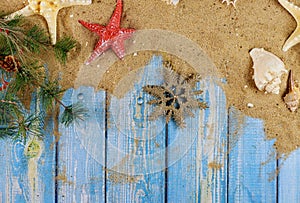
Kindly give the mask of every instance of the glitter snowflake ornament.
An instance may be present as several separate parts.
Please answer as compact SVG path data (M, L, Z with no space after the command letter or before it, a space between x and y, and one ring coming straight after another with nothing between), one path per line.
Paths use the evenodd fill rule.
M201 94L203 91L193 91L193 82L195 85L195 78L185 78L173 71L169 67L164 70L164 82L161 86L155 85L148 85L143 87L143 91L144 91L155 98L151 100L147 104L155 105L155 109L151 114L149 118L150 120L154 120L161 116L166 116L166 124L173 118L177 125L182 128L186 127L186 124L184 120L185 116L195 117L192 110L198 108L203 109L207 108L206 104L198 100L196 96Z

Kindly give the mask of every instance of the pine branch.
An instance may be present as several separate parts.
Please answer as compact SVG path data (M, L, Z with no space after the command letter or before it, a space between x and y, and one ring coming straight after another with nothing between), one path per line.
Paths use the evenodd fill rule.
M37 55L44 48L49 45L49 38L45 31L37 26L29 28L25 24L23 16L16 16L12 19L5 19L0 17L0 74L5 81L8 77L9 85L5 91L0 92L0 138L8 137L25 141L29 137L42 137L45 116L44 113L29 113L25 108L23 104L16 95L25 94L30 90L34 90L39 89L38 96L43 109L49 110L53 108L55 102L61 105L64 109L61 121L64 125L68 126L73 122L77 122L87 117L87 109L80 103L76 103L68 106L64 105L60 99L63 92L57 80L53 81L49 81L48 76L44 68L39 61ZM68 37L61 39L53 48L56 57L61 63L65 64L67 59L68 52L76 46L76 41Z
M14 18L9 20L5 19L0 19L0 51L1 55L16 55L23 63L27 59L32 58L32 53L40 53L41 48L45 48L45 46L49 44L49 40L46 32L37 26L34 26L27 31L23 28L24 24L23 16L15 16ZM27 55L31 55L30 57Z
M61 90L57 80L56 80L52 82L50 81L43 83L45 84L40 85L41 90L40 88L39 97L41 102L43 106L47 111L53 107L54 101L56 101L65 107L60 101L58 98L60 98L62 93L65 91L63 90Z
M61 62L59 63L66 64L67 58L67 56L68 52L76 46L76 41L74 40L70 37L64 37L64 38L60 40L54 45L54 49L56 58Z
M77 103L67 106L64 111L61 118L61 123L65 125L67 127L72 123L74 122L79 123L77 122L82 121L88 117L88 109L85 108L82 104L82 103L77 102Z
M61 122L63 124L68 127L71 123L76 122L78 122L84 120L88 115L88 110L82 105L83 104L78 102L74 104L67 106L59 99L64 91L65 90L61 90L57 80L54 80L56 81L45 83L47 84L42 85L39 94L40 100L44 108L48 110L52 108L54 103L55 102L56 102L64 108L64 111L62 115Z
M39 52L41 48L45 49L45 45L49 44L49 39L45 31L37 26L36 25L31 28L31 29L26 32L25 44L24 45L31 51L35 53L39 53Z
M13 100L1 99L0 102L0 125L7 125L13 120L18 118L24 112L24 108L23 105L20 104L20 102L16 102Z
M15 140L19 140L24 142L25 144L28 137L43 137L43 133L44 121L43 123L44 117L44 113L41 113L37 115L33 114L25 114L21 116L17 119L9 123L9 124L5 131L6 135L6 136L10 137Z
M23 65L16 74L14 78L11 82L10 87L8 91L15 93L22 92L27 92L31 88L36 88L40 86L40 84L46 79L44 67L38 64L38 62L33 62L27 65Z
M13 19L9 20L4 20L5 23L6 21L6 25L7 27L5 28L9 29L11 27L17 27L22 25L24 21L23 20L24 18L20 15L16 15Z

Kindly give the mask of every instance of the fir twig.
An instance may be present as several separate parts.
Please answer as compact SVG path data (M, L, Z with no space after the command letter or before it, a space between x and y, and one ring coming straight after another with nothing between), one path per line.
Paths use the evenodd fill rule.
M4 81L8 84L7 89L0 91L0 138L9 137L13 139L19 139L25 142L28 137L39 137L43 136L42 132L44 124L45 117L44 113L30 113L25 109L24 104L20 101L16 95L24 94L31 90L39 89L38 94L38 99L43 107L41 109L49 110L53 108L54 104L57 103L63 107L64 111L62 117L61 122L67 126L74 122L84 119L87 115L87 110L81 103L77 103L67 106L60 100L61 96L63 92L57 80L53 81L49 81L48 76L41 62L34 56L49 45L49 37L43 30L36 26L27 29L24 23L24 18L21 16L16 16L11 19L0 18L0 75ZM70 50L75 47L76 41L68 37L61 40L53 47L56 57L61 63L65 64L67 59L67 55Z
M9 91L16 93L21 91L23 92L28 91L28 89L36 87L39 87L41 83L45 80L45 74L44 67L40 65L36 62L34 62L27 65L23 65L17 73L13 81L11 82Z
M82 104L83 103L78 102L77 103L67 106L64 111L61 117L61 123L68 127L71 123L76 122L82 121L86 118L88 117L88 109L85 108Z
M49 43L49 39L44 30L35 25L36 26L34 26L26 32L25 44L24 45L31 51L35 53L37 53L39 52L41 48L45 49L45 46L43 45L47 45Z
M54 45L54 49L56 58L61 62L59 63L66 64L67 58L67 56L68 52L76 46L76 41L74 40L70 37L64 37L64 38L60 40Z
M45 109L48 110L52 108L54 103L54 101L56 101L65 107L66 106L62 103L61 103L59 99L61 95L61 94L65 91L60 89L59 85L57 80L53 81L47 81L42 85L40 85L41 88L39 92L39 97L42 104Z
M17 139L22 141L25 143L27 138L30 137L43 137L43 133L44 121L43 123L44 117L44 115L45 114L41 113L37 115L33 114L25 114L24 116L20 116L16 121L15 119L12 123L11 121L7 130L7 135L12 137L13 139Z
M84 120L87 116L88 110L82 105L83 104L78 102L74 104L67 106L59 99L64 91L65 90L61 90L57 80L56 80L52 82L48 82L43 85L41 85L41 88L39 92L39 97L42 104L44 108L48 110L52 108L54 103L55 102L56 102L64 108L64 110L61 119L61 123L65 125L65 126L69 126L71 123L80 121Z
M27 31L22 27L24 24L23 16L16 16L13 18L8 20L6 19L0 19L0 51L1 55L15 55L19 58L21 62L25 62L27 59L32 58L32 53L39 53L40 49L45 47L49 42L46 32L37 26L34 26ZM26 55L31 55L31 57L26 57Z

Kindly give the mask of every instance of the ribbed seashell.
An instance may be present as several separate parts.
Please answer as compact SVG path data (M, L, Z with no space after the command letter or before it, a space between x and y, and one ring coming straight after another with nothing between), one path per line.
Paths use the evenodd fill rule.
M288 108L293 112L297 110L299 105L300 96L300 92L299 88L295 83L293 79L292 72L291 70L290 73L288 83L288 92L285 96L284 98L284 102L286 103L287 108Z
M281 77L282 75L287 73L287 69L286 71L284 64L281 60L280 58L269 52L264 50L263 48L254 48L250 51L250 55L253 61L253 65L254 73L253 78L257 87L260 91L264 91L267 93L279 94L281 81Z

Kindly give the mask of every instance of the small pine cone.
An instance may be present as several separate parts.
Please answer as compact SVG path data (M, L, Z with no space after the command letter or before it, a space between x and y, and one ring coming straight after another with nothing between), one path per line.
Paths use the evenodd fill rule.
M2 60L0 60L0 67L4 69L5 71L10 72L16 72L20 69L21 65L19 61L13 56L11 55L7 55L9 56L4 56L6 57Z

